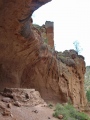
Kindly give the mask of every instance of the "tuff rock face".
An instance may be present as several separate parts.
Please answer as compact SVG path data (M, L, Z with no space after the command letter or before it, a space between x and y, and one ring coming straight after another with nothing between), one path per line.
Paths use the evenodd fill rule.
M54 47L54 42L53 40L54 36L54 32L53 34L54 30L54 23L49 21L46 21L45 25L47 38L48 40L48 45L50 45L53 49Z
M40 26L36 24L33 24L33 27L36 28L37 28L37 31L40 35L41 33L42 40L46 43L51 46L52 50L54 47L54 39L53 41L54 35L54 23L50 21L46 21L45 24L45 25Z
M32 22L31 16L34 10L38 9L39 7L47 2L51 1L49 0L4 0L0 0L0 90L2 90L6 87L12 87L33 88L39 91L41 95L44 100L49 101L62 102L66 102L71 101L76 107L82 105L80 106L85 106L86 104L86 100L84 90L84 81L85 65L84 58L76 53L74 50L66 51L62 52L64 53L57 52L48 45L45 43L41 34L42 33L37 30L37 28L33 27ZM50 34L51 32L51 27L47 28ZM52 48L54 44L52 39L52 41L51 46Z

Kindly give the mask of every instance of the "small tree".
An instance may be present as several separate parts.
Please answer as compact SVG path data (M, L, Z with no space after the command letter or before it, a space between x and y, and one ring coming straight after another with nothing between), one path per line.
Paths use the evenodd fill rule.
M82 47L81 49L79 42L77 40L73 42L75 49L76 50L79 55L82 50Z

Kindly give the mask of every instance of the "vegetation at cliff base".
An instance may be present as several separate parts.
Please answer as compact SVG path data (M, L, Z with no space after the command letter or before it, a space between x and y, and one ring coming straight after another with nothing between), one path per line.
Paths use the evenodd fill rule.
M87 89L86 96L89 103L90 101L90 88L88 91Z
M63 120L90 120L90 118L84 113L82 113L78 111L71 105L67 104L63 106L64 105L58 104L57 103L54 114L52 115L57 118L58 118L59 115L62 115L63 116Z

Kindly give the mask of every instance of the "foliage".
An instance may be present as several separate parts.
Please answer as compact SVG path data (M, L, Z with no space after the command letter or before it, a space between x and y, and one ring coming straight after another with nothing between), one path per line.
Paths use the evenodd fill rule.
M34 27L38 29L42 28L37 24L33 24Z
M90 102L90 89L88 90L87 90L86 94L88 102Z
M48 39L46 38L45 37L44 42L48 44Z
M63 120L90 120L90 118L85 114L78 111L71 105L67 104L63 106L64 105L58 104L57 103L54 114L53 115L54 117L58 117L59 115L63 115L64 119L63 117Z
M73 43L76 51L79 55L81 53L82 49L80 46L79 42L78 41L74 41Z

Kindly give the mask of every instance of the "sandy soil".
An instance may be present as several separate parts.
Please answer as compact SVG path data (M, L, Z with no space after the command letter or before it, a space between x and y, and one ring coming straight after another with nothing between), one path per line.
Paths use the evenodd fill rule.
M27 89L23 90L21 89L17 90L13 89L14 90L10 90L6 89L2 96L1 94L0 97L0 120L56 120L58 119L53 117L54 110L49 108L42 98L41 98L39 93L37 91L25 90ZM17 105L14 105L14 104L17 100L18 102L20 105L21 106ZM26 94L28 94L28 97L25 98ZM10 106L10 108L7 107L8 103ZM27 100L27 102L24 101ZM16 97L15 95L16 92ZM10 98L13 97L12 99ZM8 111L8 115L7 113ZM30 99L27 99L28 98ZM22 102L23 101L25 102ZM6 114L3 114L4 113Z
M2 116L0 113L0 120L50 120L48 119L54 120L58 120L52 116L53 112L53 110L47 107L43 107L39 105L38 106L32 107L23 107L25 106L18 107L12 106L12 108L10 109L12 116Z

